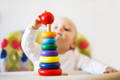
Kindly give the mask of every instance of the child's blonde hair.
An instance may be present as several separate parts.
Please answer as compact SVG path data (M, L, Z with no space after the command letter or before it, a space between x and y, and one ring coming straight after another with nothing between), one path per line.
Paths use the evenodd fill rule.
M75 32L74 39L76 42L77 38L77 34L78 34L76 25L75 24L70 18L66 17L61 17L58 19L63 20L67 20L73 28Z

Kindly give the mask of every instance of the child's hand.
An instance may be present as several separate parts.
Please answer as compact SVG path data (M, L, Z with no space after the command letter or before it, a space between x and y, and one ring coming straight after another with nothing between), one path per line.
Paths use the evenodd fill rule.
M34 30L40 29L39 28L41 25L41 23L39 19L36 19L34 25L32 27L33 31Z
M108 73L117 72L119 71L115 69L110 67L107 67L105 72L103 73Z

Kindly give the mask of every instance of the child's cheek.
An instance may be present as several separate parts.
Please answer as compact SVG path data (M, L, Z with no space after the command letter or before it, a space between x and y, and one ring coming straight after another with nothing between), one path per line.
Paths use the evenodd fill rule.
M72 34L70 35L66 35L66 41L71 41L72 39Z

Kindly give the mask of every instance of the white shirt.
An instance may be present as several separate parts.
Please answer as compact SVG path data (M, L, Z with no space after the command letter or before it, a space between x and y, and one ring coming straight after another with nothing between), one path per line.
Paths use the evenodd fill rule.
M106 67L107 67L107 66L101 63L96 61L96 60L91 59L86 56L83 55L78 52L75 52L74 50L70 50L68 51L64 54L63 55L59 55L60 58L60 62L62 70L65 71L81 70L82 70L89 73L96 74L100 74L104 72ZM32 30L31 28L27 28L24 33L22 39L22 46L23 50L29 59L33 62L34 66L34 70L37 71L39 69L39 65L40 49L40 45L35 42L36 32L38 30Z

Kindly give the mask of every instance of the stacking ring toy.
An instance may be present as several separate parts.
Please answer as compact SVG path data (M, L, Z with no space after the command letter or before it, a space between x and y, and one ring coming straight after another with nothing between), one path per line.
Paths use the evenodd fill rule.
M58 56L58 54L57 50L41 50L40 55L43 56Z
M56 34L56 32L42 32L41 35L42 38L55 38Z
M59 57L57 56L53 57L55 56L48 57L40 56L40 62L43 63L52 63L59 62Z
M62 74L62 70L60 69L38 69L38 70L39 75L46 76L57 76Z
M56 42L57 41L53 38L44 38L43 40L42 38L42 43L45 44L55 44Z
M41 69L59 69L60 67L60 63L40 63L40 65L39 65Z
M38 70L39 75L46 76L57 76L62 74L62 69L61 71L60 66L59 59L57 49L56 41L55 36L56 38L56 32L52 32L51 28L51 24L52 24L54 20L54 15L53 17L52 13L48 12L45 11L44 13L39 16L40 20L40 24L41 23L47 26L47 32L41 32L42 43L41 46L40 56L39 63L40 61L39 66L40 68Z
M56 44L42 44L41 47L42 50L56 50L57 46Z

